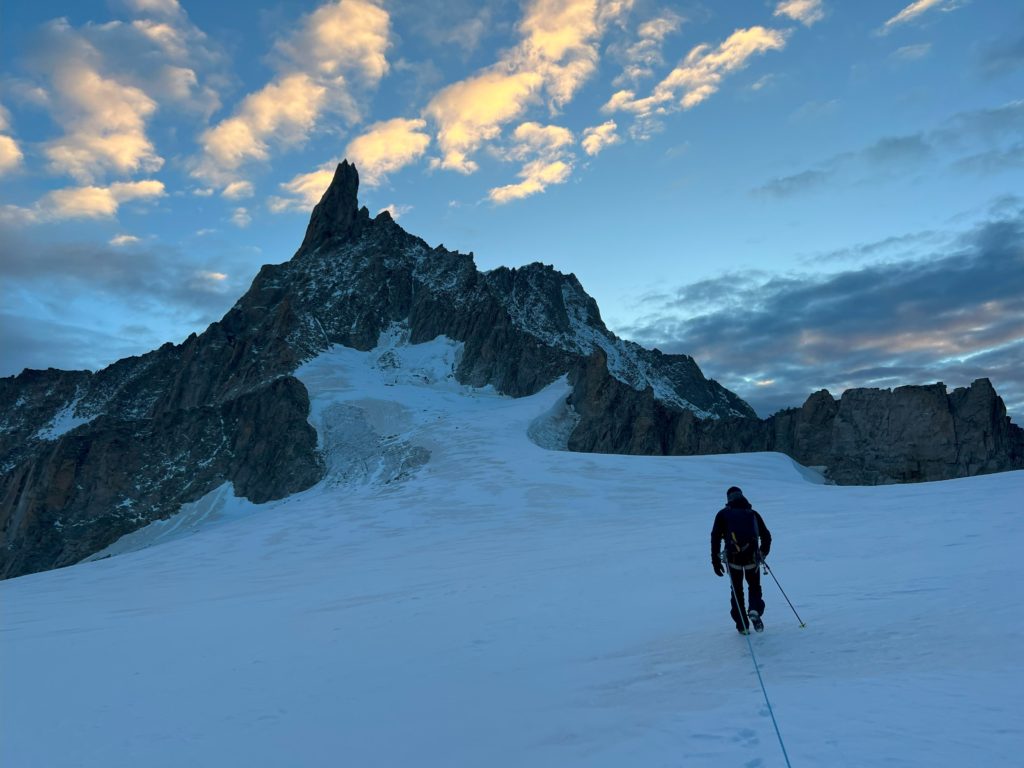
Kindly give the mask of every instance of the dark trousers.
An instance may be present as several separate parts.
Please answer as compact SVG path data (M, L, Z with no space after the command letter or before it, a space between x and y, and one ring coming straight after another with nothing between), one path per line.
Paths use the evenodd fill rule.
M744 606L744 597L743 584L745 576L748 587L750 609L755 610L762 616L765 608L760 579L760 569L755 567L744 570L728 567L732 585L730 592L731 615L738 629L747 628L746 613ZM737 606L737 596L740 602Z

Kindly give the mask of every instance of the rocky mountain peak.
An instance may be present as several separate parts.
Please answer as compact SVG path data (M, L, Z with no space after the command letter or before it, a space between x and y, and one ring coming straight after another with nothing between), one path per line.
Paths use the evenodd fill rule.
M314 207L300 251L312 250L335 238L346 239L358 236L363 224L369 219L369 212L365 207L360 209L358 203L359 176L355 165L343 160L337 167L333 178L318 204Z

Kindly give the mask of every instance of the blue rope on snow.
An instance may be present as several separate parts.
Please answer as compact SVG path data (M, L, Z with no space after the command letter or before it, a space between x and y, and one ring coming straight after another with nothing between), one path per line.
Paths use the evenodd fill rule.
M772 723L780 744L787 768L792 768L768 695L759 667L750 637L749 624L748 626L746 638L751 656L760 686L762 690ZM740 605L731 576L731 573L727 573L730 579L730 584L738 610ZM727 571L728 569L728 562L726 561Z

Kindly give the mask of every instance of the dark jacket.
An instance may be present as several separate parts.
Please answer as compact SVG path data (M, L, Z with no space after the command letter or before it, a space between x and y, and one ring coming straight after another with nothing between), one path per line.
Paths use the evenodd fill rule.
M771 534L759 513L751 508L750 504L745 498L741 497L732 501L724 508L717 513L711 533L711 558L713 562L717 562L723 541L728 540L734 524L733 520L746 514L753 514L759 536L761 557L766 556L769 552L771 544ZM751 547L746 551L736 554L729 553L728 560L739 565L754 563L758 547Z

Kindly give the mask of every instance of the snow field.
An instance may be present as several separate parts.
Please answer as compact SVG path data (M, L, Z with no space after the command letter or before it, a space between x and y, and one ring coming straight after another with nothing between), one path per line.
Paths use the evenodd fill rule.
M335 348L301 369L329 470L323 482L307 492L258 507L232 497L228 487L115 545L107 559L0 583L0 764L7 766L715 766L784 766L747 649L728 616L729 583L711 573L708 532L729 484L741 485L774 534L771 564L808 626L801 630L770 577L764 577L767 632L751 637L793 766L961 766L1018 763L1024 743L1020 608L1013 602L1024 472L912 486L829 487L779 453L706 457L636 457L569 453L537 447L528 432L556 443L564 381L519 401L460 386L451 377L459 346L440 340L411 348L395 330L371 353Z

